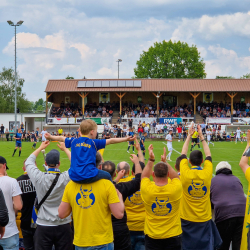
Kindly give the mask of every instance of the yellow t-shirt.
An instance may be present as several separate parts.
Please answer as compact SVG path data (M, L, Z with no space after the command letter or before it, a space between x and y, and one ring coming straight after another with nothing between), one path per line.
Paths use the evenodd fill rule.
M63 131L63 129L58 129L58 134L61 135L62 135Z
M198 138L199 135L197 131L195 131L192 136L192 138Z
M204 163L204 168L200 170L194 168L198 167L193 167L190 169L188 165L188 161L186 158L181 160L180 165L180 179L182 183L183 189L183 194L181 202L181 218L189 221L196 222L206 222L212 218L211 211L210 190L213 168L212 162L206 159Z
M245 176L248 182L248 191L246 204L245 215L242 234L241 246L240 250L247 250L248 248L247 239L247 235L249 230L250 224L250 215L249 217L250 211L250 168L248 168L245 173Z
M179 179L172 179L171 182L164 186L158 186L148 178L143 178L141 182L141 196L144 203L145 208L146 212L145 225L144 233L150 237L154 239L164 239L180 235L182 233L180 215L180 204L182 193L182 187L181 183Z
M138 191L126 199L125 203L125 207L127 215L127 224L130 231L144 231L145 213L145 208L141 197L141 193L140 190ZM130 181L134 179L136 177L134 176L129 176L128 178L124 178L123 181Z
M125 176L124 177L120 179L118 183L121 182L126 182L131 180L131 176L127 176L129 175Z
M119 199L115 188L112 182L108 180L103 179L96 182L88 184L80 184L70 181L66 186L62 200L64 202L69 203L72 208L72 213L74 221L74 245L81 247L96 246L106 244L113 242L113 233L111 217L111 212L108 204L119 203Z

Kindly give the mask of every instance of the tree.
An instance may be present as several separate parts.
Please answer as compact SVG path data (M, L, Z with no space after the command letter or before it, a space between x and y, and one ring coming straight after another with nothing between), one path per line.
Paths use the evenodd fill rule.
M12 68L8 68L8 69L4 67L0 73L0 113L14 113L15 99L15 73L13 69ZM19 111L23 113L32 111L32 103L27 100L24 93L22 93L22 88L24 83L24 79L20 78L18 74L17 75L17 108L19 108Z
M178 41L179 42L165 41L159 43L157 42L146 51L145 51L140 55L140 59L136 62L137 66L134 71L136 78L206 78L205 68L205 64L201 58L199 53L197 47L193 45L191 47L186 43Z
M235 77L229 76L216 76L216 79L235 79Z
M75 78L68 75L65 79L73 79Z
M241 79L249 79L250 77L250 73L246 73L248 74L242 76L242 77L239 78Z

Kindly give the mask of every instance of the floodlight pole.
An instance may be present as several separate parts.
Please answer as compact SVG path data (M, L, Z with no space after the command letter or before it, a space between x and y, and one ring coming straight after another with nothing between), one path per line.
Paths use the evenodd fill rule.
M117 63L118 61L118 80L119 78L119 63L122 62L122 59L118 59Z
M11 21L7 21L10 26L14 26L15 28L15 106L14 104L15 108L14 106L15 110L15 131L13 132L17 132L17 80L16 65L16 28L17 26L21 26L23 22L24 21L20 21L15 24Z
M16 24L15 26L15 128L14 133L16 130L16 134L18 132L17 129L17 83L16 68Z

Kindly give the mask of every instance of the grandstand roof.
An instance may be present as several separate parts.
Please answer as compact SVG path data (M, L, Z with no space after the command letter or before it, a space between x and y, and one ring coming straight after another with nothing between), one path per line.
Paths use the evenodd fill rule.
M168 92L250 92L250 79L77 79L62 79L60 80L49 80L45 92L98 92L102 91L107 92L155 92L159 91ZM78 87L78 81L113 81L116 80L122 81L141 80L141 87L91 87L93 88L85 87Z

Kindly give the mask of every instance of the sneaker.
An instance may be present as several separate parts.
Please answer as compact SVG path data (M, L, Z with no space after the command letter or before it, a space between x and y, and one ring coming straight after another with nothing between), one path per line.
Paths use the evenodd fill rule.
M135 153L135 151L132 152Z
M129 153L129 151L126 152Z
M168 161L173 161L170 159L168 159Z

